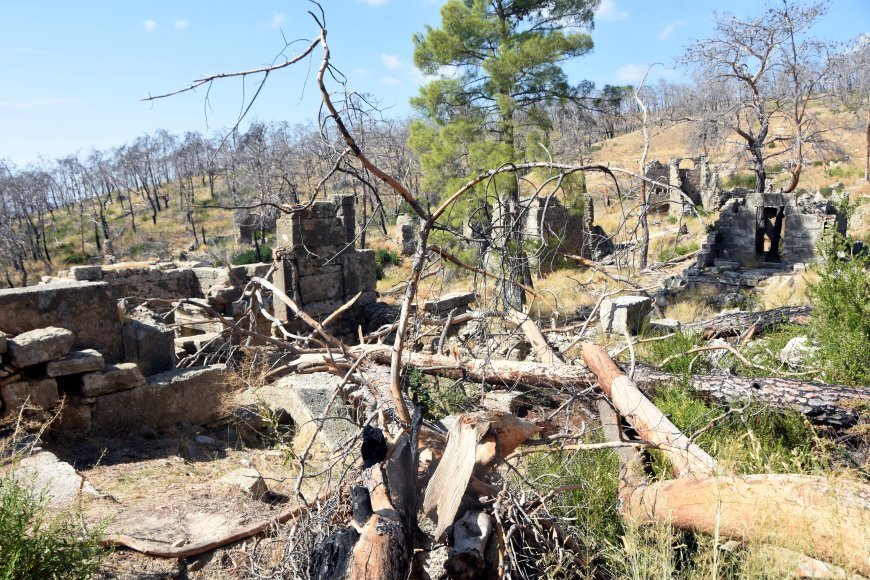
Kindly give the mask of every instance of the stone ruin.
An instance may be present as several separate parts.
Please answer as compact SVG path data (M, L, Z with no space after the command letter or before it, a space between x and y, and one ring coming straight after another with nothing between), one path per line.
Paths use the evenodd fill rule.
M332 313L356 295L361 294L348 313L331 328L336 335L355 335L361 308L376 301L376 272L374 251L355 249L356 230L354 200L353 195L337 195L330 201L314 202L302 210L279 218L277 224L277 239L275 284L309 315L321 320ZM304 331L307 327L284 303L275 300L274 313L289 331Z
M303 332L302 323L279 299L263 304L268 315L250 311L240 299L251 278L265 276L273 264L255 264L220 268L179 267L170 262L74 267L31 287L0 289L0 417L17 413L27 400L32 407L48 409L67 399L57 427L64 432L83 434L95 430L117 430L147 425L155 430L183 421L204 424L220 419L223 398L231 393L223 364L176 368L178 362L197 363L212 344L258 344L258 340L244 337L228 328L211 313L239 322L244 317L255 317L255 330L261 334L282 336L269 318L277 318L288 332ZM338 336L355 336L365 306L376 302L374 253L369 250L356 250L353 196L336 196L331 202L313 202L307 208L279 219L275 284L309 314L320 321L359 293L356 303L329 327Z
M233 222L235 230L235 239L238 244L253 244L255 235L266 233L271 233L275 232L277 217L278 219L277 211L271 207L261 207L255 211L245 208L238 208L233 211Z
M844 236L846 232L846 217L840 213L830 200L825 199L820 195L803 194L761 193L753 192L744 197L730 199L723 206L714 228L714 233L709 235L697 258L697 267L717 266L727 268L739 266L750 267L765 264L789 265L810 263L818 260L817 245L826 233L837 232Z
M496 247L502 246L514 219L519 219L522 223L522 235L525 242L539 243L543 247L530 257L533 266L544 272L550 271L561 254L568 254L590 259L598 259L610 253L613 247L602 227L594 225L594 208L591 196L586 196L584 212L580 215L573 214L554 196L544 197L520 197L520 209L518 218L513 218L513 212L508 211L508 205L506 201L498 205L493 212L492 222L488 234Z
M416 220L412 215L402 214L396 218L396 237L399 242L401 249L402 256L412 256L416 250L417 232Z
M724 203L723 192L719 182L717 169L704 155L693 158L673 158L666 165L655 159L645 167L645 177L663 185L648 185L650 189L648 196L652 212L663 213L682 208L686 201L681 192L695 205L702 205L707 211L715 211ZM680 167L687 161L693 164L692 168Z

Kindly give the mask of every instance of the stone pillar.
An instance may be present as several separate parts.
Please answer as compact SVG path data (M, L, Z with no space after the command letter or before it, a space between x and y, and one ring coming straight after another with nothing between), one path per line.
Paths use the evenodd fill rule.
M333 196L333 201L338 209L337 215L342 221L345 228L345 244L354 244L356 237L355 203L353 194L337 194Z

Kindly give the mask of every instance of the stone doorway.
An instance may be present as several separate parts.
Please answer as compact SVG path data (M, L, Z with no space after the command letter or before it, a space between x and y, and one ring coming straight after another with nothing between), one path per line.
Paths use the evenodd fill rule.
M784 212L784 207L762 207L757 210L756 226L755 254L761 261L778 263L782 262L782 254L781 250L785 227Z

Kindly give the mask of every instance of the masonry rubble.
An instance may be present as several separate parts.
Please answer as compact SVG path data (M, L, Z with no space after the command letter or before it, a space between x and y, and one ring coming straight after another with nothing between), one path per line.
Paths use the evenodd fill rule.
M401 249L401 254L405 256L412 256L416 249L417 231L416 220L412 215L402 214L396 218L396 238L398 239Z

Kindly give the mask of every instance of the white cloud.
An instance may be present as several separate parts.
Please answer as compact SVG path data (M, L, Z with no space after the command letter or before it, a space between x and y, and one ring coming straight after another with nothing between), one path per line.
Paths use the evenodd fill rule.
M186 19L176 19L174 22L174 28L181 30L186 29L189 25L189 21Z
M157 27L157 23L155 20L149 19L150 20L145 20L143 23L143 27L145 31L150 32L154 31Z
M645 65L629 64L619 68L616 72L616 77L620 82L629 83L639 83L647 72L648 66Z
M600 20L615 21L623 20L628 18L628 13L618 7L615 0L603 0L595 12L595 18Z
M387 68L391 70L397 70L403 68L404 64L402 62L397 56L388 54L381 54L380 57L383 65Z
M382 76L380 80L383 85L391 87L397 87L403 85L402 81L393 77L387 76Z
M280 28L286 20L286 15L282 13L276 13L272 18L267 24L268 27L275 28Z
M664 40L668 39L675 31L687 25L687 22L683 20L677 20L663 26L658 35L658 39Z
M385 4L389 2L389 0L361 0L361 2L369 6L373 7L377 7Z
M354 69L353 68L353 73L357 76L361 78L367 77L370 73L370 71L366 68L362 67L358 67Z

